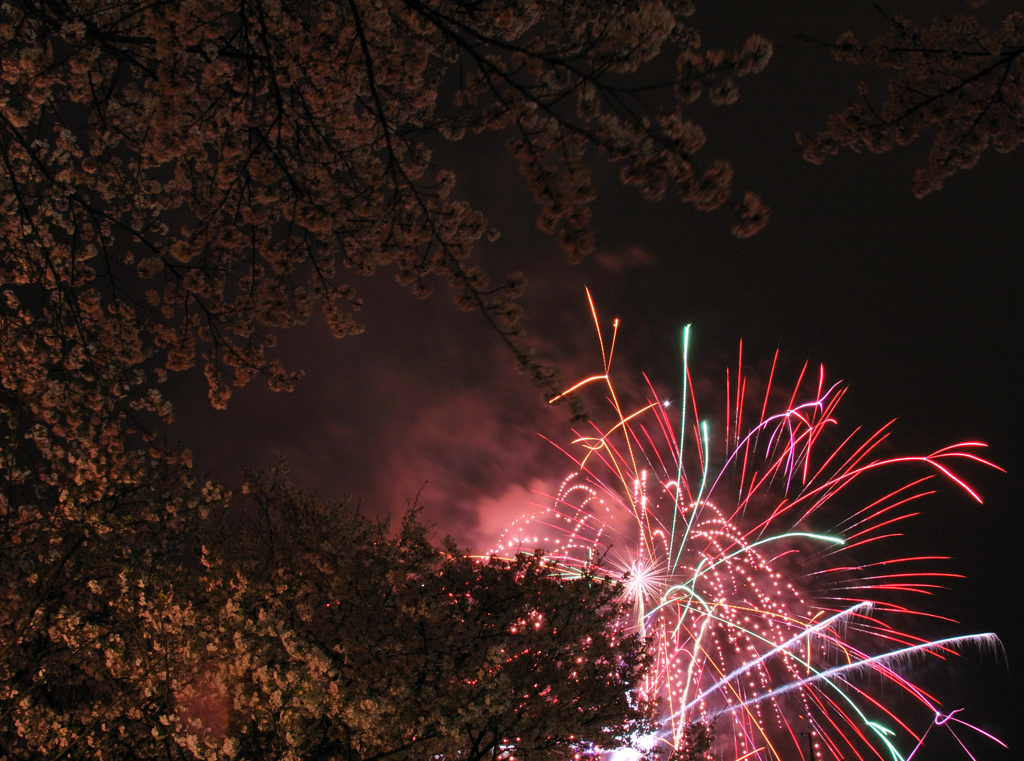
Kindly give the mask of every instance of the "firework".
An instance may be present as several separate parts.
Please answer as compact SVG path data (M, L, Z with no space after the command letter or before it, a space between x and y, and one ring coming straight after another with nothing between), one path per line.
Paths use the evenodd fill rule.
M826 383L823 369L810 382L806 370L779 405L774 362L765 389L749 396L741 365L727 382L724 418L715 428L699 416L688 368L688 328L683 332L683 404L670 408L647 383L647 402L626 410L610 380L617 321L610 342L601 341L604 372L572 387L602 382L615 415L611 426L580 433L570 454L577 466L546 504L513 522L491 553L501 555L541 549L569 575L597 565L622 578L633 616L623 625L651 639L655 661L641 690L645 698L659 700L663 728L653 740L668 748L679 748L690 723L714 724L716 759L886 759L910 761L933 728L951 731L959 743L964 731L984 733L961 719L907 675L925 658L953 658L964 646L1000 647L993 633L931 639L914 635L915 622L939 620L904 604L912 593L930 594L950 574L932 570L937 557L878 557L922 499L945 481L980 503L980 498L956 472L967 463L994 467L978 455L984 444L967 441L924 456L888 456L888 425L870 435L837 436L835 412L845 389Z

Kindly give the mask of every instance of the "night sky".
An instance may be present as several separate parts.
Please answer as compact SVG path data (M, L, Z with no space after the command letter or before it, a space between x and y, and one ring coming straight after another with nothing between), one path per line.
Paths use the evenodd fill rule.
M935 677L975 722L1003 737L1011 750L976 741L977 759L1018 759L1022 745L1020 679L1024 643L1014 614L1022 604L1020 483L1024 469L1024 445L1021 441L1022 316L1024 216L1021 199L1024 153L985 153L976 168L952 176L943 190L917 201L910 192L913 170L924 163L927 140L881 156L843 153L819 167L805 162L793 135L823 129L827 115L846 105L858 81L878 73L837 63L824 48L797 38L798 33L829 40L849 28L865 39L885 31L870 2L771 4L704 0L692 20L708 47L738 48L751 32L773 39L776 54L764 73L740 80L740 101L728 107L695 106L693 116L709 133L700 159L728 158L735 170L734 189L758 192L773 209L770 226L749 241L730 238L727 213L698 214L672 198L653 204L617 184L617 168L593 162L600 196L593 206L599 251L580 266L569 267L554 241L536 229L537 206L496 135L436 146L436 162L456 168L457 192L483 211L503 237L481 246L475 260L496 277L521 268L531 282L523 303L530 340L543 358L560 365L567 383L600 371L600 355L583 288L588 286L607 325L616 316L622 321L616 366L624 378L647 374L667 396L680 393L679 329L692 323L691 371L713 389L744 341L744 363L750 367L780 351L783 381L791 383L805 360L851 388L838 412L844 426L874 429L897 417L894 448L920 455L963 440L982 440L1005 474L978 467L961 470L985 499L980 506L945 486L907 530L906 550L953 557L942 569L965 574L928 604L961 622L949 634L995 631L1006 646L1006 658L971 654ZM229 484L238 484L242 468L259 468L285 457L298 484L329 498L353 493L367 511L398 515L416 494L440 536L450 532L462 546L483 550L503 526L569 472L572 464L538 433L566 446L572 437L565 408L547 408L539 392L513 369L511 356L478 315L456 311L442 283L430 300L418 301L383 273L352 282L365 300L365 334L337 342L319 322L279 335L284 365L307 373L293 394L274 395L258 382L236 393L226 412L211 410L199 377L173 380L176 421L169 434L194 450L200 469ZM936 10L970 11L966 4L892 1L892 9L925 24ZM1000 19L1019 4L993 0L980 11L984 20Z

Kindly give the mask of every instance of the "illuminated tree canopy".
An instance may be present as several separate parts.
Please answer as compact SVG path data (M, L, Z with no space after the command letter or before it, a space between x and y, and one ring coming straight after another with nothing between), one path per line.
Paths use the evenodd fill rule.
M323 503L291 487L281 470L249 479L243 504L226 530L218 529L228 495L212 484L195 490L185 469L164 466L138 470L96 499L66 487L54 504L41 508L21 502L18 521L7 521L0 546L5 579L0 618L0 752L6 758L342 758L346 759L505 758L565 759L595 746L616 747L647 725L647 708L632 693L648 661L642 642L616 631L621 587L592 574L566 581L538 555L482 563L432 543L412 512L397 531L342 504Z
M123 322L144 353L159 351L168 369L188 369L201 356L215 407L225 406L232 385L243 385L262 371L275 389L287 389L296 377L267 355L274 329L305 322L318 303L336 337L362 330L352 315L362 304L348 277L385 268L423 297L438 279L453 287L460 307L481 310L539 384L551 382L523 345L515 299L524 284L518 273L492 288L483 269L465 263L483 236L496 237L479 211L453 195L455 174L432 160L431 145L439 138L457 140L467 132L500 130L541 206L539 226L557 237L572 262L593 249L589 205L595 194L584 154L591 148L622 165L621 179L655 200L671 188L696 209L713 210L729 199L732 171L727 162L694 163L706 136L683 109L705 91L713 104L732 104L738 95L736 78L764 69L773 47L755 34L737 52L703 49L698 33L683 22L693 9L688 0L637 0L609 3L572 2L421 0L162 0L148 3L80 0L58 3L13 2L0 9L0 63L4 85L0 125L3 279L43 294L53 320L75 323L85 346L107 330L97 320ZM736 236L752 235L767 221L767 208L749 192L734 205ZM676 52L675 76L655 85L624 79L668 50Z
M250 516L243 531L233 532L223 553L247 580L245 586L232 582L221 590L220 633L212 635L220 654L213 679L245 707L234 730L240 754L354 758L567 758L594 745L612 748L629 742L629 734L645 725L645 714L632 692L647 661L641 641L615 632L621 588L590 573L569 581L538 555L482 562L463 556L450 543L441 551L428 541L425 529L410 512L395 537L389 536L387 525L298 492L276 473L249 481Z

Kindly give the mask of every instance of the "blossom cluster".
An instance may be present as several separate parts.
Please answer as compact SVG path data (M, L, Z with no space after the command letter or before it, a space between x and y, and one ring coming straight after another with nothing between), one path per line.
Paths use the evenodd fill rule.
M7 3L0 6L0 147L0 201L4 288L31 284L74 316L91 309L173 369L203 364L214 406L224 407L234 387L264 373L274 389L289 389L297 377L269 356L274 330L305 322L318 305L337 337L362 331L355 314L362 303L349 279L385 268L423 297L440 281L451 285L462 308L481 309L540 383L550 381L525 349L515 303L521 276L493 288L482 270L464 264L482 237L496 235L479 211L453 195L455 175L432 160L431 140L500 129L541 206L539 225L556 235L573 262L593 249L589 204L595 195L585 155L589 146L622 165L622 181L657 199L673 185L684 202L708 211L729 198L732 172L722 161L699 168L694 157L705 137L682 109L705 91L716 105L736 101L736 79L763 69L771 55L771 43L755 34L739 51L704 50L698 34L683 21L694 10L688 0L660 0L466 3L456 0L169 0L157 3L75 0L59 4ZM634 74L670 47L679 51L675 79L660 84L674 96L648 101L623 76ZM735 206L737 236L751 235L767 222L767 208L750 192Z
M857 64L871 64L893 70L887 100L878 108L870 101L867 84L860 85L861 100L829 118L827 129L813 137L798 136L807 160L818 164L844 147L859 151L862 147L878 154L912 142L926 133L934 133L926 166L916 172L912 189L918 198L940 189L947 178L959 170L972 168L988 148L1007 153L1024 142L1024 13L1010 13L996 29L987 30L976 17L963 15L936 18L930 27L922 28L902 16L891 16L889 32L863 44L851 32L843 33L832 47L836 59Z

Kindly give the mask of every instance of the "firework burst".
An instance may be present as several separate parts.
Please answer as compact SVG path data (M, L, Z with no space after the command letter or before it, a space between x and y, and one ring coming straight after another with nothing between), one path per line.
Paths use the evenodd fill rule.
M952 658L965 646L999 647L993 633L930 639L913 634L913 622L927 615L904 604L911 593L928 594L951 574L931 570L938 557L879 557L921 500L945 481L980 503L980 498L956 472L966 464L995 467L977 454L985 445L968 441L921 456L888 456L888 425L869 435L838 436L835 413L845 389L826 383L823 369L810 379L805 371L779 405L773 363L766 389L749 399L741 365L727 383L724 419L714 440L710 423L699 416L688 368L688 328L683 332L683 405L670 408L647 383L648 400L634 409L625 410L610 378L617 321L609 342L601 341L604 372L581 382L565 393L602 382L615 414L611 426L580 433L570 454L577 466L546 504L510 524L491 554L505 555L541 549L569 575L597 564L622 579L633 616L623 625L650 638L655 663L642 687L643 697L659 701L663 729L654 740L667 748L681 747L687 727L696 722L714 725L716 759L886 759L910 761L934 727L948 729L971 756L960 736L965 728L985 734L963 720L908 676L923 658ZM892 489L893 470L905 469L900 485Z

